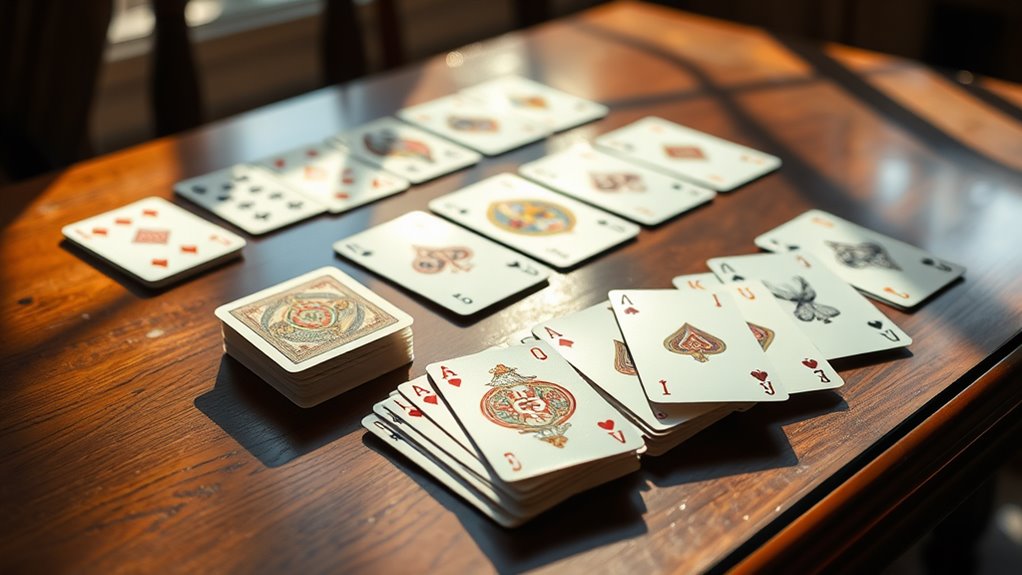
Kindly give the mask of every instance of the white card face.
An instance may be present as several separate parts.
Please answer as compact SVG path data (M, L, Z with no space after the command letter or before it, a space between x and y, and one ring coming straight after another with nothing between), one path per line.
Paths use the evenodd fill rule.
M474 231L563 270L637 236L639 231L638 226L511 174L497 175L447 195L436 198L429 203L430 210Z
M424 128L441 136L490 156L497 155L544 138L551 132L544 124L530 119L505 105L489 105L497 102L488 102L459 93L400 110L397 115L404 120Z
M503 76L463 90L463 94L484 100L492 109L513 111L545 126L551 131L561 131L607 116L608 108L601 104L575 96L519 76Z
M446 405L439 397L428 380L428 376L424 375L398 386L398 390L402 396L408 400L427 417L462 447L466 450L473 452L475 449L455 418Z
M214 311L217 317L289 373L300 372L406 328L412 324L411 317L338 269L330 266L318 269L219 307Z
M332 213L341 213L365 204L401 192L410 186L407 180L359 161L349 154L347 150L322 144L313 144L268 157L259 163L275 172L278 178L286 185L325 206Z
M246 241L235 234L205 220L159 197L149 197L114 210L65 226L61 231L67 239L92 252L152 287L160 286L200 270L215 262L238 256Z
M780 252L799 250L813 255L839 277L874 298L902 308L911 308L921 303L937 291L964 274L965 267L941 259L914 246L867 229L820 210L810 210L755 239L756 245L769 251Z
M716 195L714 191L688 183L681 179L594 150L587 144L582 144L523 165L518 170L523 176L558 191L645 225L655 225L709 201Z
M637 451L644 446L639 432L574 371L568 363L542 341L529 345L518 345L427 365L427 372L445 401L468 433L485 459L504 482L515 482L570 468L583 463Z
M421 183L478 163L482 157L477 153L392 118L380 118L341 135L336 141L350 150L352 154L414 183Z
M449 470L441 466L434 460L411 445L388 427L380 417L374 414L370 414L363 418L362 424L368 431L403 455L418 467L498 523L507 527L512 527L521 523L521 519L511 515L487 498L482 496L475 490L465 485L463 480L454 477Z
M713 403L663 405L651 406L638 377L628 349L624 342L609 302L605 301L576 313L540 324L533 328L534 336L547 343L606 393L614 398L647 426L658 431L665 431L712 411L722 405Z
M780 158L656 117L647 117L601 136L595 141L598 146L612 151L630 160L664 170L699 184L721 192L727 192L779 168L781 164Z
M758 280L721 284L715 278L712 283L696 276L679 276L672 279L676 288L704 293L721 292L729 294L785 386L789 393L795 393L837 388L843 385L843 380L809 339L794 323L791 314L784 310L766 287Z
M726 294L672 290L613 290L608 294L619 326L632 354L635 366L648 397L660 403L760 401L782 401L788 398L787 390L744 320L732 298Z
M179 182L174 187L175 193L199 205L253 235L266 233L322 213L326 210L325 206L314 201L284 185L265 168L240 164L219 171Z
M797 253L761 254L716 258L709 260L706 265L724 282L742 281L748 279L760 280L794 319L794 323L803 331L828 360L905 347L912 343L912 339L853 288L831 272L810 255Z
M422 212L410 212L398 218L336 242L333 247L337 253L419 294L460 315L471 315L545 281L551 272L547 268L524 256L435 216Z

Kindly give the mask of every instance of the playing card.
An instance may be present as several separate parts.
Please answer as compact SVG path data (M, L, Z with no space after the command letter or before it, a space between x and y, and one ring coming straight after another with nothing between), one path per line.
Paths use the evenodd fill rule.
M723 282L742 281L748 279L760 280L794 319L794 323L803 331L828 360L903 347L912 344L912 339L855 290L807 253L792 252L777 254L759 254L714 258L706 263Z
M341 213L381 198L401 192L409 187L409 182L400 177L370 166L354 158L346 149L322 144L311 144L266 158L258 163L273 171L284 184L323 205L332 213Z
M433 215L416 211L336 242L333 247L337 253L373 271L382 275L460 315L471 315L527 289L545 282L550 273L547 268L515 252Z
M720 407L720 404L667 404L651 406L640 382L630 354L619 329L609 302L605 301L579 312L539 324L531 330L537 338L547 343L593 383L620 403L646 426L657 431L665 431Z
M795 393L840 387L844 382L812 342L795 324L791 314L781 308L778 302L762 283L754 280L722 284L715 279L703 281L705 273L694 276L679 276L672 279L676 288L707 293L729 293L743 318L789 393Z
M732 401L781 401L788 398L787 389L747 325L730 295L712 292L672 290L611 290L609 298L624 339L632 353L635 368L648 397L659 403L725 402Z
M690 184L678 178L597 151L587 144L580 144L563 151L523 165L518 170L523 176L558 191L645 225L656 225L713 199L716 193L711 190Z
M854 224L823 211L814 209L807 211L788 222L756 238L756 245L769 251L780 252L800 250L811 254L839 277L870 296L900 308L913 308L965 273L965 267L941 259L919 248Z
M174 187L175 193L193 202L251 234L258 235L286 226L324 212L326 207L281 184L266 168L250 165L240 164L219 171L179 182Z
M727 192L779 168L782 161L777 157L655 117L648 117L603 135L595 140L598 146L619 154L629 160L667 171L694 182L721 192Z
M614 409L555 352L544 342L484 351L473 355L430 364L426 369L435 386L485 459L503 482L516 482L567 469L588 462L637 452L643 445L639 432Z
M169 283L239 256L245 243L244 239L181 208L159 197L149 197L105 213L65 226L61 232L67 239L102 258L150 287L161 287Z
M567 268L637 236L639 229L636 225L532 183L512 174L497 175L447 195L436 198L428 204L431 210L466 227L558 268Z
M607 116L608 108L601 104L575 96L519 76L510 75L494 79L461 91L462 94L484 100L491 109L513 111L543 125L550 131L560 131Z
M397 115L403 120L417 125L460 144L491 156L500 154L546 137L551 132L546 126L519 113L508 105L497 101L486 101L460 94L454 94L400 110Z
M286 371L292 373L306 370L357 348L393 334L410 326L412 318L335 267L324 267L217 308L215 314L223 322Z
M332 141L349 149L352 154L414 183L421 183L475 164L482 158L479 154L392 118L380 118L343 134Z

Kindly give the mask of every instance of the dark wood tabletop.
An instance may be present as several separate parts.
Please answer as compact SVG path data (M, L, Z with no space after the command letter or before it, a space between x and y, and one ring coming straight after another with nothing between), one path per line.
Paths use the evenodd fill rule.
M294 98L176 137L161 139L0 190L0 291L3 400L0 412L0 573L237 572L255 573L548 572L682 573L723 569L804 571L827 566L859 565L891 553L891 533L905 537L944 515L999 458L1019 426L1022 307L1022 89L1007 82L955 76L904 60L839 46L810 44L645 4L613 4L434 58L425 63ZM757 252L752 238L811 207L826 210L968 266L964 277L913 313L876 305L915 339L908 351L837 363L846 385L733 415L662 457L645 459L641 471L581 495L516 530L503 530L364 432L358 422L387 392L431 362L479 350L547 319L595 304L612 288L667 288L674 275L704 271L708 257ZM656 228L644 228L637 240L551 279L548 286L474 321L459 321L403 289L334 256L333 241L415 209L425 210L428 200L648 115L657 115L780 156L781 170ZM323 138L394 111L511 71L609 105L609 116L341 216L322 216L250 241L242 259L161 291L150 291L61 242L61 226L149 195L171 198L173 182ZM215 306L324 265L336 265L415 317L415 363L312 409L299 409L222 352ZM226 226L182 199L174 202Z

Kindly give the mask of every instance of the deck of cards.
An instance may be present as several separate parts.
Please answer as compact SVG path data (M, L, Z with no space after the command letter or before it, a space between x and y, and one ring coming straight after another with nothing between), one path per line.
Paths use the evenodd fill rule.
M426 375L399 386L390 397L374 406L374 413L363 420L363 425L500 524L515 527L569 497L639 469L638 454L645 449L640 431L580 376L560 355L544 342L534 341L505 348L494 348L476 354L429 364Z
M324 267L218 307L215 313L222 323L224 350L297 405L311 407L410 362L413 358L411 317L336 268Z

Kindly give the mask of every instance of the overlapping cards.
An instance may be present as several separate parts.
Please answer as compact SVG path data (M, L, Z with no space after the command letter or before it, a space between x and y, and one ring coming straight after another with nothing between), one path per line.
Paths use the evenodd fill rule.
M412 318L335 267L324 267L218 307L215 313L222 323L224 350L300 407L311 407L410 362L413 357Z

